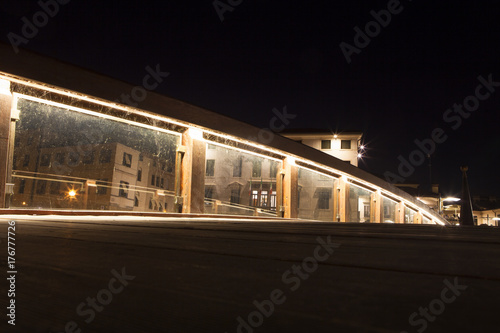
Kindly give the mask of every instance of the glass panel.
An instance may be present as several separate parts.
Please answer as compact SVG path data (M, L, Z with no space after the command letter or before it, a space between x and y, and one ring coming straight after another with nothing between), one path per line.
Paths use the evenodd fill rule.
M396 211L397 203L392 200L382 196L382 200L383 208L382 217L381 221L384 222L391 223L395 223L396 219Z
M371 196L373 192L367 190L352 184L350 184L348 206L347 210L349 213L347 222L370 222L371 214Z
M337 179L305 168L299 168L298 191L298 217L304 219L310 219L326 221L334 221L334 212L333 191L335 187Z
M13 172L13 179L15 184L11 207L23 208L70 209L141 211L174 211L174 201L175 154L179 139L179 135L143 127L139 124L103 118L97 115L89 114L26 99L20 97L17 104L20 111L20 119L16 124L15 136L18 143L14 151L15 160L19 162Z
M423 215L422 223L425 224L432 224L432 221L428 218L424 216Z
M205 213L223 214L276 216L276 178L281 162L231 148L208 144L206 152L205 202Z
M414 223L415 211L407 207L405 209L405 223Z

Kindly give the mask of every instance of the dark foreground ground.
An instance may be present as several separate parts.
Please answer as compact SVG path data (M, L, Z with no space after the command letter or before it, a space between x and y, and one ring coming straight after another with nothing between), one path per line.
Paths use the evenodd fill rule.
M1 317L0 332L179 332L399 332L498 332L500 325L500 230L486 227L459 228L409 225L341 224L220 220L99 217L89 219L73 217L4 217L0 218L0 268L3 280L0 284ZM16 220L15 327L8 324L9 283L7 279L7 229L9 220Z

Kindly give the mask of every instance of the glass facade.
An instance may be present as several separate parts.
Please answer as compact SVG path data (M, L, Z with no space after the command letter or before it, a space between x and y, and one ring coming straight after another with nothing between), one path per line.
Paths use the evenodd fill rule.
M207 144L206 155L205 200L204 213L228 214L258 216L276 216L276 204L277 174L281 166L281 162L237 149L219 145Z
M20 119L16 122L14 152L14 163L12 173L14 189L10 204L11 208L141 211L171 212L174 208L175 153L179 142L180 134L170 133L145 127L141 124L105 117L87 110L80 111L25 98L18 98L17 105Z
M382 213L381 211L382 216L381 221L384 222L391 223L395 223L396 221L397 202L394 201L386 197L382 196Z
M7 141L1 148L9 160L0 169L6 176L1 188L5 200L2 207L29 210L122 211L168 213L217 214L296 218L323 221L356 222L402 222L398 210L398 200L419 208L421 203L401 198L395 191L393 200L381 195L382 191L390 191L381 184L373 184L362 178L352 176L342 163L333 166L301 157L300 149L283 150L244 139L198 125L84 95L20 80L12 84L2 78L3 94L0 98L11 113L0 120L11 127ZM424 208L416 210L405 208L404 223L436 223L440 218ZM345 139L341 148L347 149L351 142ZM326 149L332 142L327 140L320 147Z
M347 208L348 215L346 219L349 222L372 222L371 201L372 196L373 192L360 187L350 183L349 188L348 210Z
M404 223L408 223L410 224L414 223L416 213L414 210L407 207L405 207Z
M336 213L336 208L334 204L334 192L337 180L336 178L319 173L303 167L299 167L298 172L298 217L302 219L310 219L328 221L334 221L334 217Z

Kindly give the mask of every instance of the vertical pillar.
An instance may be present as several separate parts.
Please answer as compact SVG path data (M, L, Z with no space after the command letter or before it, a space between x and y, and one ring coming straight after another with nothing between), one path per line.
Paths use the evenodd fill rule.
M206 149L206 144L203 140L203 134L201 130L190 128L182 134L182 145L184 150L183 154L178 154L178 159L181 159L180 163L181 167L180 180L180 196L182 199L182 213L204 213L205 179Z
M282 197L283 217L288 218L298 218L298 168L295 164L294 158L286 157L283 162L283 182L282 186L283 190Z
M404 204L401 200L401 202L397 203L396 208L396 218L395 223L399 223L404 224L404 220L405 208Z
M423 218L423 217L420 211L419 211L414 214L414 219L413 223L416 224L422 224Z
M335 181L334 179L334 183L332 191L333 191L332 197L333 203L333 212L332 221L336 222L340 222L339 205L339 196L340 192L339 181L337 178Z
M12 96L10 89L10 82L6 80L0 79L0 208L7 208L7 199L11 200L7 196L8 190L13 186L7 186L11 181L11 172L13 151L10 147L11 118Z
M373 223L381 223L383 219L382 218L382 198L381 193L378 189L377 191L373 192L371 196L372 203L371 204L371 214L370 221Z
M338 199L338 209L336 213L337 220L340 222L346 222L350 219L349 212L348 202L349 194L349 185L345 176L341 176L338 181L337 193Z

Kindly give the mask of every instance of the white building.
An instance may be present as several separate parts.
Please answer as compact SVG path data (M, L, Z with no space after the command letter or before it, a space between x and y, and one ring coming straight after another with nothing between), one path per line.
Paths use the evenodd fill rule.
M314 148L358 167L358 154L362 153L363 148L361 141L363 133L361 132L349 132L333 133L329 130L315 129L289 129L279 133L280 135Z

